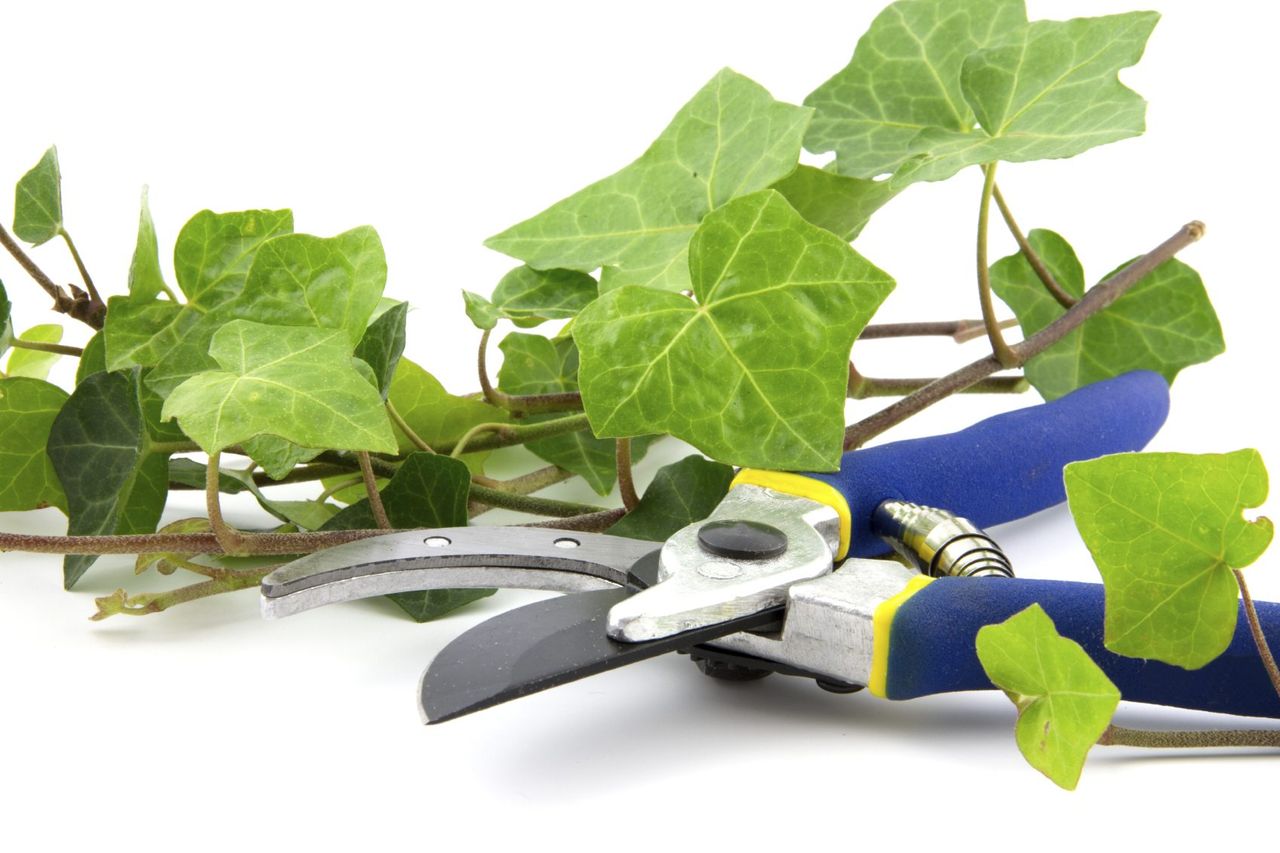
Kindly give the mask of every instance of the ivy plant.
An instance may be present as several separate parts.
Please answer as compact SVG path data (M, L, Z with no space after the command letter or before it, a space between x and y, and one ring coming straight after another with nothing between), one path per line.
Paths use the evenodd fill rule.
M1140 60L1159 17L1145 10L1062 21L1028 19L1022 0L896 0L874 19L843 69L814 69L815 90L796 105L775 98L765 85L728 68L688 86L692 95L636 159L484 241L513 264L498 282L466 282L459 311L477 328L477 390L445 388L424 363L404 358L411 306L384 291L388 270L380 234L367 224L326 236L296 232L290 209L195 211L169 244L160 239L143 189L131 262L120 292L100 293L70 234L57 150L51 147L17 180L12 229L0 228L0 241L71 326L18 317L0 284L0 510L64 512L67 536L0 533L0 548L65 554L63 584L72 588L103 554L135 554L138 572L189 573L195 582L170 592L102 596L95 618L158 613L197 598L251 588L283 558L391 530L469 523L495 506L530 514L564 527L656 540L709 513L727 490L734 466L831 471L854 449L952 393L1039 391L1046 399L1138 367L1170 379L1223 351L1222 330L1200 275L1174 256L1205 232L1193 221L1090 287L1073 246L1051 230L1022 231L996 178L998 164L1062 159L1143 133L1146 102L1117 76ZM1199 667L1219 653L1235 625L1239 570L1267 546L1271 525L1240 518L1266 491L1256 453L1196 457L1136 456L1079 464L1066 471L1072 509L1106 582L1108 644L1114 651ZM979 635L977 654L1018 707L1017 741L1033 764L1062 785L1074 786L1090 744L1125 740L1109 722L1118 694L1089 658L1035 607ZM981 176L975 262L976 317L883 325L873 319L894 285L892 256L867 258L853 245L866 222L910 185L943 183L964 170ZM991 354L930 380L864 376L850 358L856 339L934 335L986 339ZM440 591L393 597L404 614L431 620L486 593ZM682 440L697 452L659 470L641 495L631 466L661 440ZM222 518L221 495L248 493L263 509L264 529L238 530ZM993 264L986 255L993 203L1020 251ZM203 490L208 517L164 520L169 494ZM501 481L485 469L492 450L523 446L526 471ZM40 269L45 252L69 251L81 281L60 286ZM580 478L603 499L588 505L542 494L567 479ZM852 424L845 417L848 397L900 398ZM1006 342L1000 300L1012 311L1023 339ZM279 484L309 484L309 497L279 498ZM495 382L487 361L495 349L504 358ZM78 359L72 382L57 360Z

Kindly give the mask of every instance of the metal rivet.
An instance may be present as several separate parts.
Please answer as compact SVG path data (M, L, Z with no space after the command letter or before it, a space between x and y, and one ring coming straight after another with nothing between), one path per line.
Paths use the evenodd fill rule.
M435 548L445 547L451 544L451 540L449 538L442 536L432 536L425 539L424 541L427 546Z
M576 548L580 546L580 541L571 538L565 537L554 540L554 545L559 548L570 549Z

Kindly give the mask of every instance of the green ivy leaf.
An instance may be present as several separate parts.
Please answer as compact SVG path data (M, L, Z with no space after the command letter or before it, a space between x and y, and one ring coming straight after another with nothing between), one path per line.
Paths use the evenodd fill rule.
M415 452L408 456L380 494L390 522L394 528L425 528L463 526L468 523L467 505L470 485L470 471L461 461L443 455ZM433 590L395 594L387 596L418 622L430 621L473 601L493 594L496 589L476 590ZM341 530L371 528L376 526L366 498L340 511L324 526L323 530Z
M689 289L689 269L684 257L691 237L704 215L734 198L766 188L795 169L811 110L775 101L763 87L729 69L723 69L687 103L647 151L631 165L561 201L541 213L487 240L486 245L541 269L561 268L588 272L603 267L601 291L635 283L671 291Z
M408 304L401 302L383 312L369 325L354 352L355 357L367 363L373 370L381 396L386 399L390 391L391 383L405 346Z
M0 379L0 511L24 511L51 505L66 510L66 500L52 463L46 451L49 434L55 418L69 397L61 388L40 380L21 377Z
M183 226L174 245L176 282L188 301L182 305L165 300L116 297L109 299L105 333L106 365L113 370L136 366L157 366L188 341L193 330L204 316L241 293L251 264L263 242L293 230L292 211L254 210L220 214L205 210L196 215ZM178 383L163 380L163 373L149 380L165 393ZM179 366L186 359L178 358Z
M578 351L571 337L553 340L533 334L511 333L498 345L505 356L499 374L499 388L507 393L517 395L558 393L578 390ZM598 494L607 495L612 491L617 479L616 444L614 440L594 438L586 429L577 432L526 442L526 449L548 462L564 468L582 477ZM632 460L637 461L643 457L653 440L651 435L635 438L632 444ZM561 416L553 414L526 417L524 422L535 422Z
M195 489L203 490L206 486L206 465L187 458L171 458L168 467L169 482ZM247 490L244 480L225 469L220 469L219 484L219 491L226 494L236 494Z
M606 293L578 316L573 335L581 351L581 385L585 408L596 436L611 437L671 433L717 459L735 464L794 470L835 470L842 450L848 355L854 340L893 287L893 281L832 233L806 222L777 192L768 190L734 201L707 216L690 243L690 266L696 302L682 295L628 287Z
M1138 63L1159 15L1151 11L1062 21L1036 21L964 59L961 77L962 89L982 128L976 132L959 132L948 129L927 129L918 137L916 147L928 154L907 167L910 180L943 180L966 166L1002 160L1015 162L1072 157L1091 148L1142 134L1145 128L1145 100L1119 82L1118 71Z
M358 344L381 297L386 278L386 260L380 239L374 229L365 225L328 239L306 234L286 234L264 242L257 251L240 292L203 317L186 334L182 343L167 354L147 381L161 392L196 374L217 367L209 354L210 343L219 329L237 319L282 326L303 326L344 331L351 351Z
M816 111L804 145L815 154L835 150L837 170L844 175L868 179L894 172L917 153L917 136L926 128L943 128L962 133L970 131L976 119L961 89L961 68L967 56L1008 33L1026 27L1024 0L969 0L961 5L949 0L898 0L880 12L860 40L848 65L808 96L804 102Z
M437 379L420 366L406 358L401 358L393 378L388 398L413 431L431 447L452 445L474 426L483 423L503 422L509 419L505 411L473 397L459 397L448 393ZM462 456L474 472L480 472L486 453L467 453ZM401 453L415 450L414 444L397 429L398 446Z
M1058 785L1070 791L1076 787L1087 753L1107 728L1121 697L1120 692L1077 642L1059 635L1052 621L1039 604L1034 604L1000 624L981 627L976 638L977 656L991 681L1008 695L1019 711L1015 732L1018 747L1028 762Z
M62 356L59 354L29 349L15 348L9 357L6 372L9 377L21 376L38 379L47 379L51 369ZM63 328L57 324L43 324L32 327L16 337L18 340L36 343L56 344L62 342Z
M88 341L78 362L75 381L77 385L89 376L106 370L105 357L105 334L101 331L97 331Z
M521 328L531 328L551 319L569 319L598 296L598 282L586 273L562 269L539 271L527 266L519 266L502 277L489 300L468 291L463 291L466 313L478 329L493 329L499 319L508 319Z
M5 353L11 344L12 337L11 312L12 307L2 282L0 282L0 357Z
M1031 361L1024 370L1028 380L1046 399L1053 400L1081 386L1137 369L1159 371L1170 383L1184 367L1210 360L1225 350L1220 323L1197 272L1177 259L1164 262L1111 305ZM1049 293L1020 252L999 260L991 268L991 287L1014 311L1024 335L1029 337L1054 321L1066 311ZM1038 228L1029 233L1028 240L1065 291L1078 299L1084 292L1084 272L1071 246L1059 234Z
M293 443L274 435L258 435L244 441L240 444L250 458L273 480L280 480L290 472L299 464L309 461L321 453L321 449L301 447Z
M69 535L153 533L164 507L168 490L168 453L153 452L140 399L141 370L94 373L79 384L54 421L48 440L48 454L67 498ZM64 558L64 584L69 590L98 558L72 555Z
M1257 450L1242 450L1227 454L1148 453L1115 455L1067 465L1064 475L1069 507L1104 579L1106 604L1105 643L1111 651L1132 657L1155 659L1193 670L1217 658L1230 643L1236 627L1238 586L1231 570L1249 565L1266 549L1273 535L1273 525L1266 517L1250 523L1243 518L1243 510L1261 505L1268 492L1267 472Z
M828 170L802 165L789 176L773 185L806 220L836 234L846 240L852 240L857 236L872 214L895 195L896 191L886 182L844 176Z
M914 182L944 180L966 166L1001 160L1017 161L1069 157L1093 147L1140 134L1144 128L1145 101L1118 81L1117 72L1138 62L1158 15L1144 12L1093 18L1027 23L1023 0L979 0L958 4L944 0L900 0L885 9L862 37L849 64L804 100L817 111L804 144L813 152L837 151L836 170L849 177L868 178L892 174L885 191L895 193Z
M39 162L18 181L15 196L14 233L23 240L34 245L41 245L63 232L63 217L59 165L56 147L50 147L44 154Z
M128 275L128 286L130 297L137 300L152 300L167 289L160 266L158 241L148 202L148 189L144 186L141 196L141 206L136 243Z
M394 452L397 447L378 391L354 368L346 331L271 325L235 320L220 329L212 339L210 354L223 369L206 372L188 379L171 393L163 406L164 419L177 418L182 429L207 452L215 452L262 434L274 435L301 446Z
M678 462L665 466L658 471L637 506L608 530L610 534L645 540L664 541L687 525L707 517L727 493L735 472L730 466L708 460L698 455L691 455Z

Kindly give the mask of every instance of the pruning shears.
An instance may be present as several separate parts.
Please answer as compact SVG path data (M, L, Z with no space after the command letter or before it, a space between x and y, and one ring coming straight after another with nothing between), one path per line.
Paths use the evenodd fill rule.
M1226 653L1198 671L1113 655L1103 645L1103 589L1097 584L1015 578L1004 554L982 528L1024 517L1064 501L1062 469L1069 462L1142 449L1162 425L1168 412L1168 386L1158 374L1140 370L1082 388L1055 401L997 415L956 433L850 451L837 472L809 474L743 469L710 518L689 525L661 543L544 528L480 526L401 532L354 542L300 558L265 577L261 590L264 616L279 617L338 601L423 589L509 587L567 593L502 613L461 634L435 657L420 683L421 709L427 722L439 722L562 683L671 651L688 652L705 674L747 681L773 672L810 678L836 693L865 689L889 700L992 687L975 654L976 632L1038 602L1063 634L1081 644L1129 700L1253 716L1280 717L1280 707L1243 618ZM1280 640L1280 604L1262 602L1257 608L1266 635ZM885 559L891 545L901 559Z

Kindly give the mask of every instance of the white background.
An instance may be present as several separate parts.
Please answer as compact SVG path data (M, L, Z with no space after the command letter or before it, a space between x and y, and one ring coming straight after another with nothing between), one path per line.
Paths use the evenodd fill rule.
M417 676L438 647L473 623L530 596L505 592L437 625L415 626L382 601L340 606L275 623L260 622L252 592L196 603L154 617L88 622L93 597L123 586L136 593L179 580L133 576L130 560L102 560L72 593L62 592L57 558L10 554L0 557L0 812L6 849L217 849L277 844L318 849L498 844L630 847L789 843L845 849L868 843L959 844L1009 838L1056 848L1113 834L1138 844L1216 838L1231 820L1263 820L1274 803L1275 758L1095 750L1077 793L1064 794L1023 764L1012 742L1013 710L1000 695L960 695L891 705L866 696L839 697L781 677L741 687L713 683L675 656L627 668L442 726L422 728L415 710ZM63 161L66 220L104 291L123 292L142 185L148 183L166 267L178 228L196 210L293 206L299 230L326 235L366 222L380 229L390 262L389 295L411 301L409 353L457 392L472 390L475 335L463 316L459 288L487 291L512 262L482 248L482 239L637 157L681 104L726 64L794 103L842 66L880 3L667 3L639 4L326 4L12 4L1 28L0 184L11 184L54 142ZM1078 247L1090 278L1155 245L1192 217L1208 223L1208 238L1182 255L1202 272L1223 321L1229 353L1180 377L1159 449L1214 453L1253 445L1280 466L1273 402L1276 359L1274 14L1261 4L1161 2L1164 15L1142 64L1123 78L1150 100L1148 135L1065 161L1003 167L1000 182L1025 227L1055 227ZM942 319L974 315L972 245L979 184L976 171L942 185L918 185L879 214L856 245L900 282L880 319ZM1063 509L997 531L1024 576L1094 579L1094 570ZM981 344L871 342L857 348L867 374L940 372L979 355ZM898 436L955 428L996 409L1033 400L952 399L897 431ZM46 321L47 300L6 257L0 266L20 327ZM1227 725L1232 721L1126 706L1120 719L1134 725ZM1033 18L1125 11L1123 3L1031 2ZM0 517L5 530L61 532L62 516L51 511ZM1280 598L1275 553L1249 572L1260 598ZM60 281L74 277L59 245L33 254ZM669 450L642 466L643 479L676 452ZM1008 253L1012 242L997 229L993 254ZM253 521L248 505L234 506L232 520ZM168 518L196 511L192 502L170 507Z

